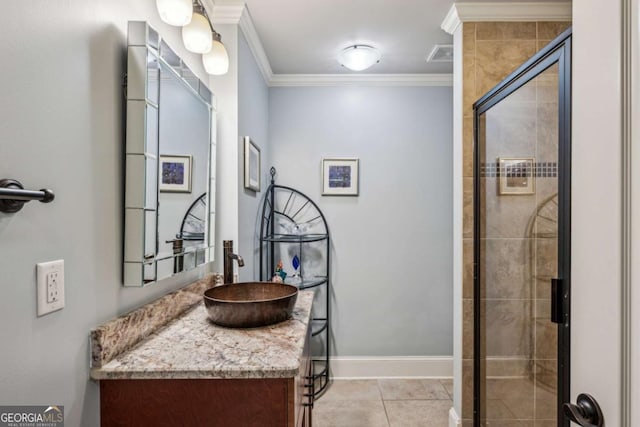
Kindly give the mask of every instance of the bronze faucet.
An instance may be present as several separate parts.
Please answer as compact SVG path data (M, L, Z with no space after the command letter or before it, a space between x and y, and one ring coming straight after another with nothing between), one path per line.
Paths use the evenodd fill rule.
M244 264L244 261L242 257L238 255L233 253L233 241L229 240L225 240L223 243L223 271L224 283L233 283L233 259L237 260L238 266L243 268Z

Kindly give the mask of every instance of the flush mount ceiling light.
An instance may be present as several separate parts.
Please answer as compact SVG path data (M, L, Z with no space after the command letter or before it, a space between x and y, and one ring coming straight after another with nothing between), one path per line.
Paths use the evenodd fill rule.
M213 75L222 75L228 73L229 63L229 59L227 51L225 47L222 43L220 34L214 31L213 32L212 47L210 51L202 56L203 63L206 73Z
M210 24L203 7L197 3L194 6L193 16L190 23L182 27L182 38L186 49L192 52L203 54L209 52L212 47L213 35Z
M156 6L161 19L167 24L175 26L183 26L189 24L192 18L193 9L192 0L156 0Z
M354 71L362 71L372 66L380 61L381 55L377 49L371 46L365 45L355 45L343 49L338 56L338 62L343 66Z

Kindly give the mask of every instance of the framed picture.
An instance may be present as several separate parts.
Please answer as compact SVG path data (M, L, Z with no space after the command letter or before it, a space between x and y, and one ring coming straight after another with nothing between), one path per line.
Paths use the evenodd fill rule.
M323 190L321 195L332 195L357 196L359 189L359 159L355 158L324 158L322 161Z
M261 160L260 149L248 136L244 138L244 188L259 192L260 190L260 170Z
M192 169L192 155L160 155L160 183L159 188L161 192L168 192L191 193Z
M529 195L535 193L535 175L534 171L535 163L535 158L506 158L502 157L498 158L499 174L499 195Z

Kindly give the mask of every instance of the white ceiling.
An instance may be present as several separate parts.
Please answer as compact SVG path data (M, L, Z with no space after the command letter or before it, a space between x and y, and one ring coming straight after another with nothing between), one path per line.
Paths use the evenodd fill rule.
M452 44L452 37L440 29L440 25L452 4L452 0L245 0L254 24L265 50L274 74L355 74L337 64L336 56L341 49L354 44L371 44L382 52L382 61L364 72L380 74L452 73L452 63L427 63L426 58L436 44ZM237 0L215 0L216 4L237 3ZM487 0L464 0L464 2L479 2ZM492 0L496 1L513 2L515 0ZM561 2L565 0L545 0Z

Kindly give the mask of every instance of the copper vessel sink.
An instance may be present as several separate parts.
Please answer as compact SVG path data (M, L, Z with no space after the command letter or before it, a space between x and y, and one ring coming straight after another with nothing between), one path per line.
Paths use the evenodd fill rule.
M298 288L291 285L269 282L248 282L244 283L235 283L227 284L208 289L204 294L204 300L208 313L209 318L214 324L232 328L249 328L270 325L284 321L290 317L297 299Z

